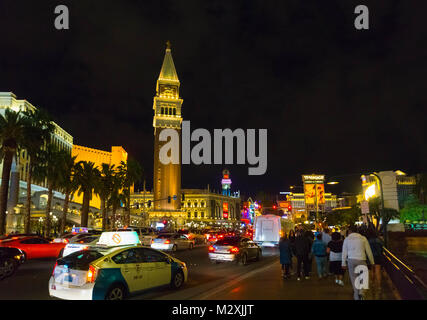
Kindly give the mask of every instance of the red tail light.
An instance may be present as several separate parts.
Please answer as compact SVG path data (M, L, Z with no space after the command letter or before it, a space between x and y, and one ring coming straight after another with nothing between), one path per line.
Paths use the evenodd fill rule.
M68 245L69 241L68 239L67 239L63 239L63 243L67 243Z
M56 262L53 269L52 276L54 276L55 270L58 264L57 262Z
M234 247L230 249L231 254L232 253L236 253L235 254L239 253L239 248L238 247Z
M154 242L153 238L151 241L151 244L155 243Z
M87 275L87 277L86 281L90 283L91 283L95 282L97 274L97 270L94 266L90 265L89 268Z
M170 244L170 240L169 239L165 240L164 244L165 243L166 244Z
M215 248L213 246L209 246L208 250L210 251L208 252L215 252Z

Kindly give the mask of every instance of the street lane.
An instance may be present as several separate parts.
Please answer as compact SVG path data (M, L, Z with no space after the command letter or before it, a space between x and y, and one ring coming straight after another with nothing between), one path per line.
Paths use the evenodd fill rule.
M208 257L208 246L200 246L190 250L179 251L171 254L186 263L189 271L189 279L187 284L179 290L175 291L168 288L156 289L130 298L133 299L198 299L203 294L229 281L270 263L276 260L278 252L276 248L265 248L263 251L263 258L257 262L250 262L245 266L238 265L231 263L212 264ZM48 281L52 272L56 259L39 259L26 261L17 271L15 275L0 281L0 300L14 299L23 300L43 300L52 299L48 293Z

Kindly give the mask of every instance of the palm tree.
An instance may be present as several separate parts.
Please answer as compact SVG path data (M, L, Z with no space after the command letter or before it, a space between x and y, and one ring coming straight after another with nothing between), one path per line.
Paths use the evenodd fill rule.
M116 226L116 213L118 208L121 207L121 203L124 203L126 200L125 195L121 192L123 188L123 176L120 174L116 174L112 177L111 192L110 197L108 201L108 206L112 206L111 229L114 229Z
M25 233L30 233L31 209L31 190L32 176L34 167L40 159L40 152L49 140L54 130L54 126L48 114L44 111L40 109L36 109L34 110L28 110L23 113L27 120L27 126L25 127L24 134L23 148L27 151L28 159L28 167L26 180L27 184L27 194L25 220Z
M7 202L9 187L10 174L13 158L17 153L24 139L24 132L26 124L26 120L21 116L20 112L16 112L10 109L6 109L4 115L0 115L0 157L3 161L2 179L0 191L0 235L4 234L6 230L6 214Z
M422 204L427 204L426 197L427 199L427 173L421 173L417 175L416 180L417 180L416 187L416 191Z
M79 161L76 165L75 171L75 175L76 183L78 186L78 195L83 194L83 199L81 217L81 227L88 227L88 217L90 202L92 198L92 193L97 191L97 186L99 179L100 173L98 169L93 162Z
M103 163L101 169L100 176L98 180L98 184L97 188L100 198L101 202L102 224L102 230L104 231L108 228L107 223L108 219L107 215L108 207L109 209L108 201L112 192L113 182L114 176L116 172L114 167L116 166Z
M59 189L61 178L61 166L57 164L61 162L62 155L60 150L53 144L51 143L46 146L45 150L40 151L40 160L37 165L34 169L34 180L39 183L47 182L48 193L48 197L46 209L45 230L45 236L49 237L50 233L51 223L51 212L53 195L53 191Z
M123 188L124 186L123 192L125 199L125 212L126 210L125 218L124 222L126 226L130 224L130 190L133 185L141 181L142 169L140 165L137 161L132 158L128 158L127 164L123 160L119 168L119 173L122 177L123 181Z
M71 156L70 153L64 150L61 150L61 161L57 164L60 168L60 181L59 185L60 189L65 195L62 217L60 227L60 233L62 234L64 233L70 198L77 190L78 186L74 178L75 170L75 162L76 156Z

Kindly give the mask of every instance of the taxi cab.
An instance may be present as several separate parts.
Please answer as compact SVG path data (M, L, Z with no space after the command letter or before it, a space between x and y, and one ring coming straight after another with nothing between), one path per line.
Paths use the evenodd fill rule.
M49 292L50 296L62 299L73 300L120 300L139 292L149 289L168 285L177 290L187 281L188 271L185 263L163 252L147 247L142 246L136 232L103 232L97 245L82 251L78 251L57 260L49 282Z

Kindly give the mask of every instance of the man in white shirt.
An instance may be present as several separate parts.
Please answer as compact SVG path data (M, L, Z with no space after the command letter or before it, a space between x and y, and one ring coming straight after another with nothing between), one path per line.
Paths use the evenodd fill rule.
M355 268L363 264L366 268L364 268L367 272L367 259L369 259L369 262L372 266L374 264L374 260L373 256L368 240L357 232L357 226L351 226L348 231L349 233L348 237L344 240L342 254L342 266L345 270L348 262L348 267L350 279L353 287L354 293L354 299L357 300L363 299L363 289L358 288L355 281L359 274L360 273L355 273ZM363 277L367 282L369 279L369 275L367 274Z

